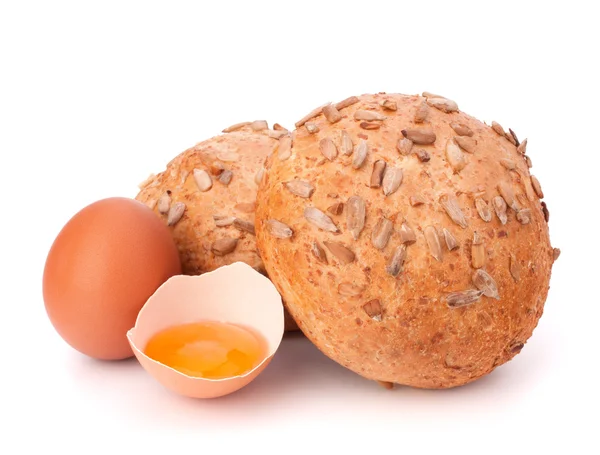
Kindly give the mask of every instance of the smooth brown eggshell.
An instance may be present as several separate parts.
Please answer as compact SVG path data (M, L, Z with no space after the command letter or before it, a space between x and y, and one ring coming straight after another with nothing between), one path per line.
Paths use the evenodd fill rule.
M181 267L176 246L167 228L146 205L134 200L116 197L101 200L90 204L72 217L59 233L48 254L43 275L43 296L47 313L55 329L68 344L85 355L98 359L113 360L128 358L133 355L126 337L127 330L133 325L140 309L157 288L171 276L181 273Z
M229 394L244 387L257 377L269 363L279 346L284 333L284 311L281 297L270 280L245 263L237 262L197 276L180 275L172 277L153 294L140 311L134 327L128 332L127 336L137 358L145 370L166 388L178 394L195 398L213 398ZM242 375L223 379L208 379L189 376L150 358L144 354L145 347L151 337L162 330L175 325L201 321L213 321L235 324L246 328L262 336L267 345L267 352L265 357L254 369Z

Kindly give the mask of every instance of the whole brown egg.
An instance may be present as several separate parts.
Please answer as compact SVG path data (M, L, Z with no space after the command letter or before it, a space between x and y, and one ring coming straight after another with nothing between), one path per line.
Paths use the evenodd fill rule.
M131 357L133 354L126 337L127 331L134 326L139 310L160 285L173 275L181 274L181 265L177 249L166 223L145 205L132 199L116 197L94 202L75 214L61 230L50 249L46 262L43 277L43 296L47 313L54 327L62 338L75 349L86 355L97 359L116 360Z

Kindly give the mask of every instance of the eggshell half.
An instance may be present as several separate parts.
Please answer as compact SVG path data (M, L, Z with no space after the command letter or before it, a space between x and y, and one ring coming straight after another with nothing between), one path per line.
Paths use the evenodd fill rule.
M179 394L196 398L212 398L226 395L240 389L257 377L269 363L279 346L284 332L284 314L282 300L280 295L270 280L245 263L237 262L197 276L178 275L170 278L149 298L139 313L134 327L128 331L127 337L135 355L144 369L165 387ZM224 379L210 379L191 377L146 356L144 352L147 343L154 334L171 326L199 321L215 321L241 325L262 335L267 344L267 355L262 362L246 374Z

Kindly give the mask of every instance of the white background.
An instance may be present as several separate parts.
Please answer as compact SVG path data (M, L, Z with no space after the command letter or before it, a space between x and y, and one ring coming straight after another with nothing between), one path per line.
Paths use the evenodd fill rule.
M245 453L431 453L540 453L546 449L579 454L600 453L597 439L599 276L598 208L599 120L598 25L591 2L473 2L389 1L335 2L318 1L197 2L36 2L0 2L0 199L1 203L0 372L0 454L24 453L35 446L38 453ZM99 198L136 195L138 183L186 148L239 121L264 119L290 127L313 107L353 95L377 91L419 93L424 89L456 100L462 110L489 123L494 120L514 129L521 139L528 137L534 173L541 180L551 214L551 240L563 253L554 268L545 312L529 343L514 360L472 385L443 392L400 388L390 392L339 367L300 336L286 339L269 368L250 386L223 399L208 401L187 400L165 391L134 360L116 363L95 362L74 352L57 336L46 316L41 295L41 277L46 254L58 231L75 212Z

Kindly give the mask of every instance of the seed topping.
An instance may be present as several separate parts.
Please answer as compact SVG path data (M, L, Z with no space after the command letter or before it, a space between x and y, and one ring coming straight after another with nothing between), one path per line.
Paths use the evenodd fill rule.
M424 233L429 249L430 253L436 260L441 262L443 257L443 253L439 237L435 227L429 225L424 229Z
M366 122L368 121L364 121L359 124L359 126L363 129L368 130L372 130L379 129L381 126L381 122L376 121Z
M419 129L406 129L402 130L403 137L410 139L413 143L421 145L429 145L434 143L436 139L435 133L429 128L423 128Z
M233 223L233 226L242 231L244 231L249 233L253 235L255 235L255 228L254 223L249 221L236 218Z
M527 143L527 139L525 139L517 148L517 152L521 154L521 155L525 155L526 153Z
M341 120L342 116L338 110L334 105L330 104L329 104L323 107L323 114L327 120L331 123L335 123Z
M222 130L223 133L227 133L239 130L240 129L251 124L251 122L240 122L242 123L237 123L226 128Z
M529 224L531 221L531 210L527 208L522 208L524 209L521 209L517 212L516 217L519 222L524 225Z
M307 207L304 211L304 218L312 224L316 226L316 227L325 231L336 233L340 231L333 222L330 217L315 207Z
M354 104L358 102L360 100L355 96L351 96L335 104L335 106L337 110L341 110Z
M387 100L381 100L379 104L384 108L382 109L393 111L397 111L397 105L396 101L394 101L386 99Z
M232 171L228 170L224 170L219 176L218 178L221 183L225 185L229 185L233 176L233 175Z
M446 152L446 157L448 162L456 173L460 172L465 167L467 163L466 158L464 154L456 143L452 139L448 139L445 150Z
M194 169L193 174L194 179L197 186L200 191L203 192L207 191L212 188L212 180L209 174L205 170Z
M355 253L343 244L338 242L324 241L324 244L329 250L338 260L342 265L346 265L353 262L355 258Z
M393 231L393 222L383 216L377 223L373 229L371 237L371 241L374 247L380 250L382 250L386 247L389 240Z
M422 205L426 203L426 199L420 194L414 194L416 195L411 195L409 199L410 205L414 207Z
M455 132L458 136L473 136L474 132L466 125L459 123L455 122L451 122L450 126Z
M485 248L483 242L483 240L476 230L473 237L471 252L471 261L473 268L477 269L482 268L485 264Z
M540 184L538 179L534 176L532 174L531 179L531 183L536 195L541 199L544 198L544 195Z
M287 225L279 221L274 219L267 220L268 229L271 235L277 238L281 239L285 239L290 238L293 234L292 229Z
M317 241L314 241L311 247L311 251L314 256L321 262L325 264L328 264L328 260L326 254L324 250L319 244Z
M213 219L217 227L223 227L232 225L235 220L235 217L222 215L213 215Z
M336 158L338 153L337 148L334 142L329 138L322 138L319 143L319 148L322 155L330 161L332 161Z
M438 97L434 97L432 98L427 98L427 103L431 106L443 112L448 113L454 112L458 111L458 107L457 103L453 101L446 98Z
M490 208L486 201L479 197L477 197L474 202L475 202L475 206L478 213L481 219L486 222L490 222L492 218L492 213Z
M398 231L399 237L400 235L400 240L402 244L408 244L406 245L414 244L416 241L416 236L413 230L405 223L403 223L401 227Z
M327 211L332 214L335 215L339 215L343 212L344 204L341 202L337 202L327 208Z
M406 254L407 248L406 244L402 244L396 248L386 268L386 272L390 275L396 277L403 269L404 263L406 258Z
M383 310L379 299L373 299L364 304L362 307L365 313L372 319L378 322L382 321Z
M372 188L377 188L381 187L383 176L386 166L386 161L382 160L375 161L370 179L370 184L368 185Z
M470 289L468 290L452 292L446 295L445 299L447 304L451 308L456 308L468 305L478 301L483 293L481 290L475 289Z
M518 282L520 279L520 266L514 253L512 252L510 253L509 262L509 267L510 273L515 282Z
M306 122L305 126L307 131L311 134L314 134L320 131L320 129L316 123L310 122Z
M214 254L218 256L224 256L234 251L236 247L238 242L237 238L226 237L217 240L213 243L211 249Z
M157 206L159 213L164 214L168 213L169 211L170 206L171 202L170 191L167 191L159 198Z
M383 178L382 185L382 189L385 196L392 194L397 191L402 182L403 178L403 173L402 169L396 168L392 166L386 166Z
M350 231L354 239L357 240L365 225L366 211L365 201L360 196L352 196L347 200L346 217L347 229Z
M413 147L413 142L409 139L405 137L403 137L397 141L397 149L401 155L407 156L410 154Z
M456 198L451 195L447 193L439 197L441 198L438 200L452 221L463 228L467 228L468 224Z
M290 181L284 183L285 187L293 194L300 197L305 198L310 198L315 190L314 186L308 181L299 179L294 180Z
M494 121L492 121L492 125L491 126L494 131L499 135L503 137L505 137L505 133L506 134L504 130L500 124Z
M463 151L471 154L475 153L476 149L477 142L474 138L466 136L454 136L454 140Z
M176 202L172 204L168 212L167 219L167 225L172 226L179 222L185 212L186 206L183 202Z
M456 239L452 233L446 228L443 228L443 233L446 245L449 251L453 251L459 247L459 245Z
M499 300L500 298L495 280L483 269L479 269L474 272L472 278L473 284L481 291L482 291L485 296Z
M507 205L505 201L502 196L497 196L492 199L492 204L494 207L495 212L501 223L504 226L507 222Z
M500 161L501 165L507 169L508 170L513 170L516 168L516 164L513 160L502 158Z
M292 144L292 138L289 136L283 136L279 141L278 152L278 156L279 160L284 161L290 158L291 154Z
M378 112L367 110L362 110L360 109L354 112L354 119L358 121L382 121L386 119L386 117Z
M365 161L367 155L368 149L368 144L366 140L361 139L359 143L355 148L353 157L352 166L355 169L360 169L363 165Z
M350 136L347 131L343 130L341 133L340 149L340 153L347 156L352 154L353 152L354 145Z
M427 119L429 111L429 107L426 101L424 100L423 100L416 110L414 117L414 122L417 123L422 123Z

